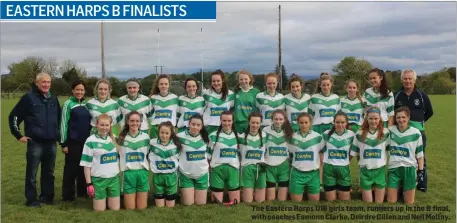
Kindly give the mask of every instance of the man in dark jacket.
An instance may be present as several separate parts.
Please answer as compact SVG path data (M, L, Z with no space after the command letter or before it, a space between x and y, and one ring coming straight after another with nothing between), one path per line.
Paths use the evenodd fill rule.
M416 84L417 75L415 71L411 69L405 69L401 74L402 88L395 93L395 109L404 106L408 107L410 110L410 125L420 130L422 136L424 157L424 169L417 171L418 176L418 180L417 189L426 193L427 189L426 155L425 150L426 146L425 123L427 121L433 116L433 111L431 101L426 93L416 88L415 82Z
M35 86L20 99L9 115L9 122L11 133L21 142L27 144L26 160L25 195L27 200L26 205L33 207L40 207L40 203L53 204L54 194L54 170L56 155L56 142L60 139L59 130L61 110L58 98L50 94L51 80L50 74L41 73L36 76ZM37 201L36 177L38 168L41 161L41 193ZM25 135L22 135L19 128L21 122L24 122Z

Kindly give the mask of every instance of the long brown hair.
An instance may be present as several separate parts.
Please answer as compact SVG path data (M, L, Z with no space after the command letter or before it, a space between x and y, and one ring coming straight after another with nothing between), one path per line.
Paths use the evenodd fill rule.
M202 124L202 128L201 128L199 133L201 136L203 140L206 144L209 142L209 138L208 133L204 127L204 123L203 118L200 114L194 114L189 120L189 125L190 123L193 119L195 119L200 120Z
M364 108L365 106L365 105L362 99L362 97L360 93L360 85L357 81L353 79L349 79L346 83L345 86L346 90L347 88L350 83L354 83L356 86L357 87L356 96Z
M162 74L158 76L155 81L153 85L153 88L151 90L151 94L148 96L150 97L156 94L159 94L160 92L159 85L159 81L160 79L164 79L164 78L168 80L169 84L169 88L171 84L171 77L168 75Z
M125 118L125 122L123 127L120 133L119 132L118 140L117 140L119 145L122 145L124 141L126 136L130 130L130 128L128 122L131 116L136 115L138 115L140 118L140 125L141 127L142 116L139 112L135 111L132 111L126 115Z
M327 80L329 80L331 84L331 88L330 91L331 93L333 89L333 85L334 81L332 77L327 73L321 73L320 78L319 78L316 86L316 90L315 93L322 93L322 90L320 84L321 86L322 81Z
M170 129L171 133L170 140L172 140L175 145L178 149L178 151L181 151L182 149L182 145L180 141L175 132L173 124L169 121L165 121L165 122L160 123L158 127L158 134L160 134L160 129L163 127L168 127ZM158 137L159 139L161 138L159 137Z
M249 78L250 79L249 84L251 86L253 86L254 80L254 79L251 73L248 71L244 69L243 69L238 72L236 78L237 76L237 81L238 81L236 85L234 87L234 92L237 93L241 88L239 83L239 79L240 75L247 75Z
M248 126L246 131L245 132L244 140L244 144L247 145L247 137L250 132L250 122L251 118L255 117L259 117L260 119L260 123L262 123L262 115L258 112L251 112L248 117ZM260 147L264 146L263 145L262 132L260 127L258 131L260 138L261 143Z
M361 127L359 128L362 130L361 139L363 141L367 140L366 139L367 134L369 130L368 115L371 113L376 113L380 116L380 120L377 127L378 128L377 139L378 140L382 140L384 136L384 127L380 114L380 110L379 108L375 106L372 106L368 108L367 111L364 121Z
M284 130L284 134L287 141L288 142L290 142L292 138L293 130L291 126L290 122L288 119L287 115L284 110L280 109L277 109L273 111L271 115L272 123L273 126L273 119L276 114L281 114L284 118L284 123L281 128Z
M222 130L222 121L217 130L216 136L216 139L213 145L213 149L218 141L220 133ZM232 131L235 135L237 143L237 148L239 151L239 144L238 135L235 129L234 122L232 123L232 127L231 129ZM233 122L234 120L233 112L229 110L221 113L220 119L222 120L222 116L227 115L231 115Z
M387 80L387 78L383 70L378 68L375 68L369 71L368 75L372 73L376 73L380 78L382 78L380 85L379 90L381 97L381 99L388 97L388 93L390 92Z
M211 74L210 79L211 84L211 88L215 93L215 89L212 86L212 77L216 75L219 75L221 77L222 83L221 96L221 100L225 100L228 95L228 91L229 91L226 80L225 79L225 75L223 71L219 69L218 69Z
M350 129L350 126L348 122L348 118L347 114L341 111L340 111L336 113L333 120L335 121L333 122L335 122L337 117L339 116L343 116L345 118L346 124L346 129ZM335 132L336 128L334 123L328 134L328 138L329 137Z

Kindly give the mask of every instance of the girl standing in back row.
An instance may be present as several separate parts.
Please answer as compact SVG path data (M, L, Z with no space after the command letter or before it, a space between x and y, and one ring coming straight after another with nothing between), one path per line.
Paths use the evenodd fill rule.
M364 96L368 107L369 106L375 106L379 108L380 112L381 120L385 128L394 124L394 102L395 102L393 94L389 89L384 71L377 68L373 68L369 73L369 79L372 86L365 91Z
M285 103L285 108L288 118L291 122L294 132L299 130L298 120L298 116L302 113L308 113L308 108L310 100L310 96L302 91L304 87L303 82L301 78L297 76L293 76L289 81L288 85L291 93L287 94L284 99Z
M337 111L340 110L340 99L338 95L332 93L333 79L330 75L326 73L322 73L317 84L317 90L315 94L311 98L311 102L309 108L309 112L313 117L313 130L320 134L330 129L331 129L334 117Z
M347 114L349 124L350 128L353 132L357 132L363 122L364 118L364 111L365 103L362 98L359 92L359 84L353 80L349 80L346 85L347 96L341 98L341 111Z
M189 125L189 121L192 116L198 114L202 116L205 108L206 103L203 97L197 95L197 93L199 86L196 79L191 77L186 79L184 83L184 87L187 93L188 94L179 96L178 101L179 108L178 111L179 118L177 123L178 133L184 132L188 129Z
M122 120L122 113L119 105L115 100L111 99L112 86L110 85L109 81L105 79L100 79L96 84L94 89L94 93L95 97L89 100L86 105L91 115L91 123L92 129L91 133L95 133L97 129L96 126L96 121L98 117L103 114L107 114L112 120L113 132L116 133L114 126Z
M151 126L150 137L155 139L158 135L158 125L163 122L170 121L174 127L176 125L177 117L178 101L178 97L174 94L169 91L171 80L168 75L159 75L154 83L150 97L153 111Z
M283 110L285 109L284 98L283 94L277 92L276 89L278 85L279 76L275 73L269 73L265 75L266 89L264 92L259 93L256 97L256 106L262 115L263 116L262 127L266 126L271 125L272 117L272 112L277 109Z
M246 132L249 123L248 118L251 112L257 111L255 103L255 99L257 94L259 93L259 89L252 87L254 79L252 75L246 70L241 70L238 74L238 84L234 88L235 96L234 105L235 103L234 109L235 108L234 114L235 118L235 127L236 131L240 134Z
M206 102L206 106L203 117L205 121L205 128L209 134L216 132L220 125L220 118L222 113L231 109L234 105L234 98L233 91L229 90L226 82L224 72L221 70L217 70L211 74L211 89L208 90L204 89L202 91L202 95Z
M149 123L152 113L152 109L151 102L150 98L140 93L141 91L141 86L138 80L134 78L127 80L126 86L128 94L123 96L118 99L118 103L124 118L120 123L122 129L125 124L126 120L125 116L131 112L134 111L138 112L141 116L140 122L141 120L140 131L148 134L149 127Z

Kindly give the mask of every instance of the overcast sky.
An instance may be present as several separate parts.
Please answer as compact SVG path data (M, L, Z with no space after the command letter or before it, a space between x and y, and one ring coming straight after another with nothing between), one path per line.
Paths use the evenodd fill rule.
M434 71L446 66L456 66L456 2L290 2L281 4L282 10L282 27L283 63L290 74L294 72L301 75L315 75L325 71L329 71L345 56L357 56L368 60L375 66L387 70L400 69L411 67L421 73ZM229 72L243 68L247 69L253 73L264 73L272 71L277 63L278 3L242 2L225 2L217 4L217 23L105 23L105 63L107 74L122 78L131 77L142 77L155 72L154 66L159 63L164 66L164 73L196 72L200 70L200 54L202 53L204 70L222 69ZM101 75L100 48L100 23L1 23L1 73L8 73L8 64L19 61L27 56L55 57L59 62L70 58L87 70L89 75ZM160 53L158 56L157 35L157 28L160 28ZM203 28L203 45L200 44L200 28Z

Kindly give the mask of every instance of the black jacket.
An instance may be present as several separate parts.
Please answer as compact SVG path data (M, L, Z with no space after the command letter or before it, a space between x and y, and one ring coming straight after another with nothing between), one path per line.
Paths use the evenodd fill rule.
M11 132L18 140L23 136L20 131L19 127L22 122L24 122L25 136L29 137L36 141L58 141L60 138L59 130L61 115L61 110L59 102L56 96L54 96L49 93L46 97L40 92L36 86L33 86L31 90L21 97L21 98L9 115L9 124Z
M404 88L400 88L394 95L395 99L395 109L404 106L408 107L410 110L410 120L413 122L419 123L422 125L422 129L418 129L423 131L423 124L433 116L433 110L431 102L427 94L420 90L415 88L413 92L409 96L404 93Z

